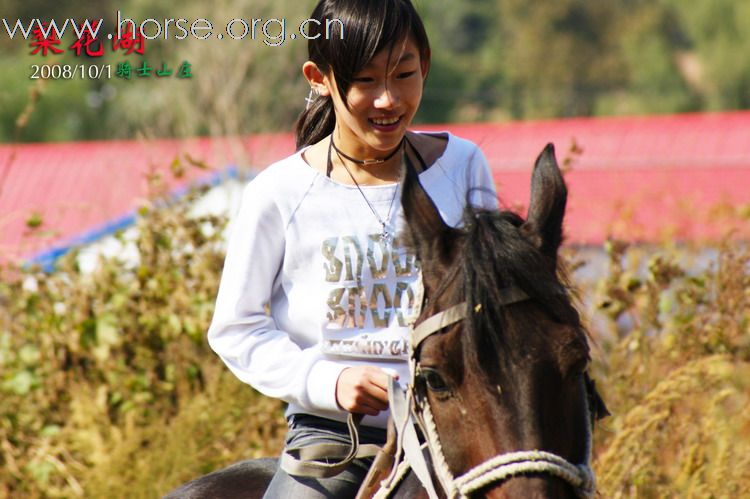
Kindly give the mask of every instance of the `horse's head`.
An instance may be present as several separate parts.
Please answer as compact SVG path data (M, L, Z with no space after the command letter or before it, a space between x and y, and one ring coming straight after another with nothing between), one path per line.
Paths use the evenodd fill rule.
M467 209L463 228L447 226L411 168L405 170L402 200L412 246L421 262L426 300L414 331L419 332L420 323L432 323L413 346L416 364L415 380L416 406L428 434L435 429L430 448L444 488L469 484L463 491L479 490L491 497L575 497L582 489L570 484L587 479L592 418L606 411L587 376L589 349L586 335L564 285L557 264L567 192L554 156L554 148L549 144L537 159L532 179L531 199L527 221L514 213ZM445 467L454 478L472 472L446 486ZM452 308L453 312L436 319L427 319ZM490 471L476 470L481 463L488 463ZM442 447L443 458L435 455L435 447ZM564 473L576 475L561 479Z

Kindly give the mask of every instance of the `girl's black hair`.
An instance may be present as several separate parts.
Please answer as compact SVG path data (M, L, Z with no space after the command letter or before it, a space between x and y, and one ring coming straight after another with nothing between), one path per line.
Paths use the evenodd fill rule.
M310 17L319 23L307 23L308 57L322 72L334 74L339 95L346 96L355 75L361 71L379 51L385 48L392 48L394 44L412 36L419 50L421 61L429 63L430 57L429 41L422 22L410 0L320 0ZM335 125L334 107L330 96L320 96L299 116L295 128L297 149L316 143L332 132ZM340 25L332 20L340 21L343 26L343 38L340 34ZM328 38L326 34L327 26L331 29Z

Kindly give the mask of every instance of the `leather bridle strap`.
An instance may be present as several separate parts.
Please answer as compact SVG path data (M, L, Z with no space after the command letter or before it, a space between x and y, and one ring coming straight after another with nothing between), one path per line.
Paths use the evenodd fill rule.
M442 329L465 319L467 306L466 302L462 302L430 317L424 321L418 326L412 330L411 335L410 343L412 351L416 351L421 343L427 338L436 332Z
M417 352L419 346L426 338L440 330L456 323L466 318L467 314L467 302L462 302L430 317L421 323L412 330L410 341L412 352ZM499 306L506 306L515 303L527 300L529 297L524 291L517 287L510 287L499 290L500 300ZM480 308L474 311L479 312Z
M393 418L397 433L397 452L391 475L384 481L385 485L381 485L389 490L397 482L396 478L401 451L405 453L403 457L407 460L415 474L423 485L430 499L438 499L438 495L434 487L430 474L428 462L426 455L427 450L420 445L411 411L411 401L409 397L410 392L405 392L394 377L389 377L388 393L390 410Z

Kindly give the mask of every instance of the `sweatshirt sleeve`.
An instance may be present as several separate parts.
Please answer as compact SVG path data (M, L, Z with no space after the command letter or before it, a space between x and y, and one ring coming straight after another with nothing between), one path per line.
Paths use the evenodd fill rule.
M499 207L498 199L494 181L486 157L479 147L475 146L469 162L469 167L466 171L467 175L466 182L468 193L468 198L473 207L495 210Z
M243 192L240 210L232 226L214 314L208 333L208 341L211 347L238 378L268 396L295 403L306 409L339 410L335 397L335 387L339 374L347 366L321 358L318 345L303 349L284 331L280 331L268 310L274 294L282 292L280 278L285 252L285 223L273 196L280 194L265 182L262 174L248 184Z

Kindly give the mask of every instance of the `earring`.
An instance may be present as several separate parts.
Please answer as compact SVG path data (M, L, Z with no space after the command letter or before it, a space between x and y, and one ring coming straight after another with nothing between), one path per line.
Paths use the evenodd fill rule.
M319 90L311 85L310 90L308 97L305 99L306 105L306 109L309 109L312 104L320 95Z

